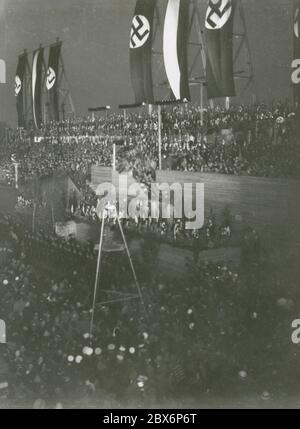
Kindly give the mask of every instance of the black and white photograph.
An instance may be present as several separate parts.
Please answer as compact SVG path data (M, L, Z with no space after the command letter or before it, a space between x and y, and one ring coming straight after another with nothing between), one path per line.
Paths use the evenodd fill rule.
M296 409L300 407L300 0L0 0L0 410L96 410L100 424L200 424L200 410Z

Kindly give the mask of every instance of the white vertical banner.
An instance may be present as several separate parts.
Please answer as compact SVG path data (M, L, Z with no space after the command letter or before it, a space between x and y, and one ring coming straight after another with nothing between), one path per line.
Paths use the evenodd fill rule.
M6 82L6 65L4 60L2 59L0 59L0 84L5 84Z
M34 123L36 127L37 129L38 127L36 116L35 99L35 95L37 76L37 64L39 53L39 51L35 51L33 59L32 70L32 97L33 115Z
M163 47L164 61L167 77L174 95L177 100L181 99L180 87L181 79L181 75L178 57L177 43L178 37L179 11L180 13L180 0L169 0L166 12L164 27L163 42Z

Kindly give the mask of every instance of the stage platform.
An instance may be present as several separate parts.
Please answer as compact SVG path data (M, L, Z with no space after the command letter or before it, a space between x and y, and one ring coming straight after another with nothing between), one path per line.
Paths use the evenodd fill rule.
M205 215L207 216L212 208L218 219L223 210L228 206L234 221L234 227L237 231L247 226L253 226L260 234L264 245L272 251L279 263L291 255L300 255L300 180L263 178L244 176L234 176L215 174L209 174L169 171L157 171L157 182L170 184L177 183L203 183L205 190ZM41 189L53 204L55 208L55 220L64 222L64 216L66 200L76 189L68 178L59 178L41 183ZM173 272L176 276L185 272L186 259L193 258L192 252L166 244L161 244L158 257L158 270L164 272ZM91 187L95 190L100 183L111 182L118 186L119 175L110 168L95 166L92 169L92 178ZM91 240L96 242L99 238L99 224L82 220L77 222L77 238L82 241ZM225 248L202 253L204 258L214 261L221 260L237 262L240 257L240 248ZM15 189L7 186L0 186L0 210L14 212L18 194ZM137 240L131 240L131 249L138 256L140 252L140 246ZM132 184L134 180L129 174L128 185ZM170 271L170 264L174 267Z
M264 178L245 176L236 176L217 174L167 171L157 171L157 182L170 184L177 183L203 183L205 191L204 209L206 217L212 209L218 218L224 209L228 207L233 217L236 229L250 226L256 229L261 235L265 244L274 250L280 247L286 248L300 252L300 180L288 179ZM118 174L112 172L111 168L96 166L92 166L91 185L94 191L101 182L112 182L117 186L118 182ZM132 183L133 178L129 177L128 184Z
M187 262L192 261L194 256L192 250L179 246L173 245L166 243L161 243L157 251L155 266L155 271L161 275L171 278L177 278L184 277L189 274L189 268ZM241 253L240 247L226 247L202 251L199 255L199 260L215 263L223 261L234 270L238 268L240 263ZM83 242L92 242L96 245L99 241L100 222L90 222L76 221L76 239ZM142 256L143 252L143 241L138 236L134 236L125 231L125 235L127 238L130 251L135 260L143 260ZM104 240L104 248L114 247L114 241L121 243L121 235L117 232L113 234L106 228Z

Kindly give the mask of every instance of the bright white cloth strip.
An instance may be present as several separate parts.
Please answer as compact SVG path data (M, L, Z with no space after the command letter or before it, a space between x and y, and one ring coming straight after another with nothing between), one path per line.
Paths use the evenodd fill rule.
M164 61L167 77L172 90L177 100L181 98L180 90L181 76L178 58L177 45L177 39L179 19L180 4L180 0L169 0L166 12L164 27L163 47Z
M39 53L39 51L36 51L34 55L33 61L32 72L32 96L33 114L34 122L37 129L38 127L36 118L35 105L35 94L37 75L37 64Z

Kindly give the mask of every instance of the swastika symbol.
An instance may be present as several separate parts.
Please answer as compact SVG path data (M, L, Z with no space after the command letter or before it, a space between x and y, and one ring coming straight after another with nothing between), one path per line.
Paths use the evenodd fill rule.
M20 92L22 87L22 83L20 78L17 74L15 77L15 81L14 90L16 98L18 96Z
M140 47L144 45L148 39L150 34L150 26L149 22L145 16L141 15L137 15L133 18L130 37L130 47L131 49L135 49Z
M214 30L222 28L230 18L232 11L232 4L231 0L210 0L209 3L206 15L206 19L205 24L206 28Z
M54 85L56 81L56 74L53 68L49 67L47 71L47 75L46 84L47 90L51 90Z

